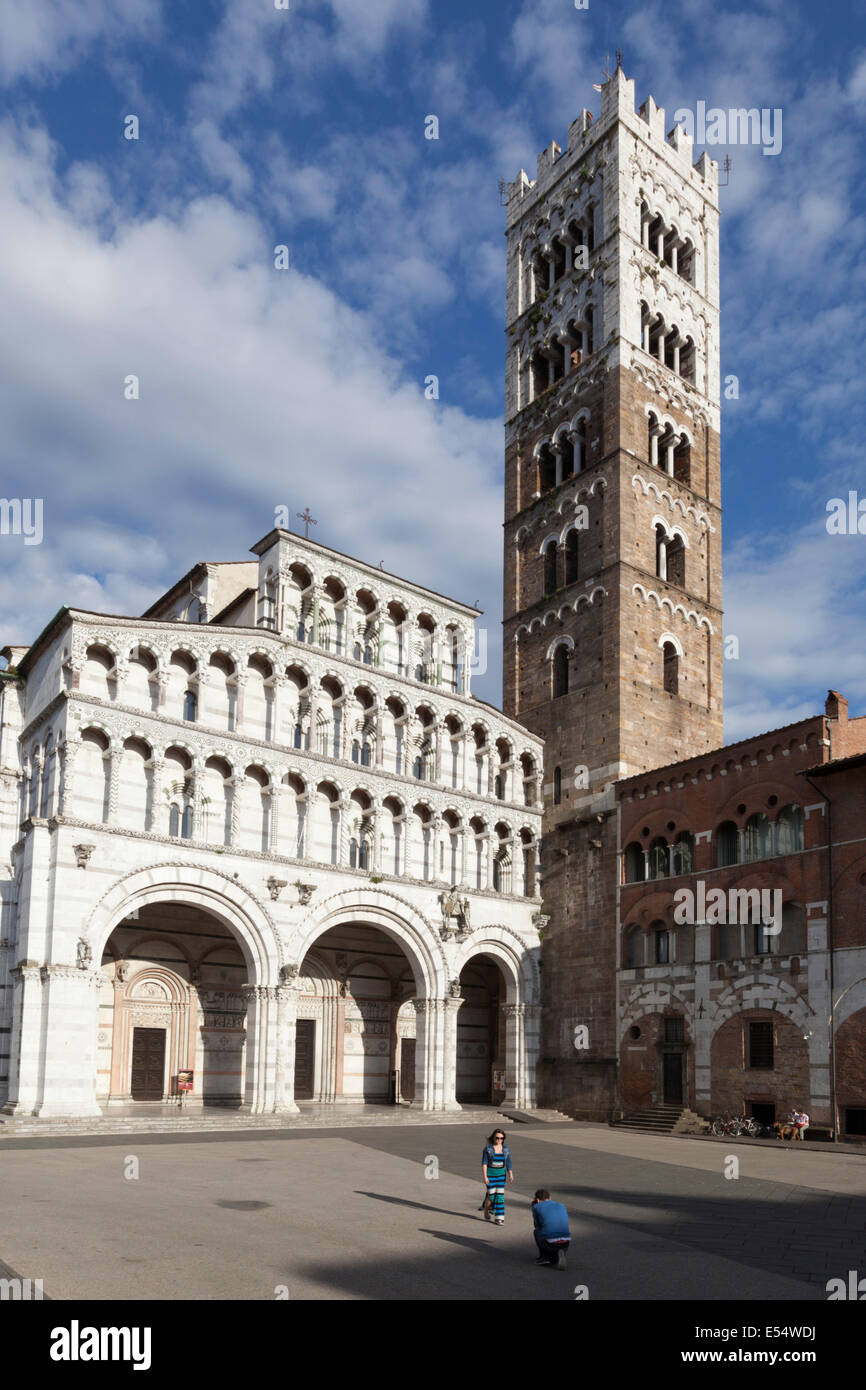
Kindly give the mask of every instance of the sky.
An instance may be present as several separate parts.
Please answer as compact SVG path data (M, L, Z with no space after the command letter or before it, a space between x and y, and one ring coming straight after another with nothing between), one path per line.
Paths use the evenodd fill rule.
M0 533L0 643L29 643L61 605L137 615L198 560L243 560L283 506L315 516L314 539L485 610L490 664L473 689L492 703L500 701L505 240L499 183L527 170L584 106L599 112L598 82L619 47L639 105L650 92L668 113L706 105L782 109L782 150L767 158L757 146L710 147L711 157L733 161L721 198L722 374L739 378L739 397L722 404L725 635L738 638L725 665L725 738L736 739L818 712L829 686L844 691L854 713L866 713L866 534L829 534L827 502L855 491L866 503L864 394L866 18L864 2L821 7L783 0L741 6L693 0L636 3L558 0L287 0L56 0L0 0L0 495L42 503L41 537ZM276 269L274 247L288 247L288 270ZM438 117L439 139L425 139L427 116ZM439 399L427 399L428 376L439 377Z

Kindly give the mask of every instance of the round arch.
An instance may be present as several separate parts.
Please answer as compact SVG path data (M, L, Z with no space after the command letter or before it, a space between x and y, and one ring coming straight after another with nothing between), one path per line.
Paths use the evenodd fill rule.
M441 998L445 993L448 975L446 958L433 929L423 916L406 900L387 890L345 890L325 899L311 910L298 926L293 942L295 960L300 967L310 950L324 933L337 926L364 924L377 928L401 946L411 966L418 998Z
M136 908L167 901L195 906L217 918L232 932L242 951L252 984L265 987L278 985L281 960L276 933L267 912L249 892L232 879L215 870L178 864L166 864L135 871L118 880L97 905L85 930L84 938L91 946L94 960L100 960L112 931Z

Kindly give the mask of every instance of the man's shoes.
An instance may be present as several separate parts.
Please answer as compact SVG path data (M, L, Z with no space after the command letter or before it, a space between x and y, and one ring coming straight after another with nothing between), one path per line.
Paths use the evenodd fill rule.
M566 1270L566 1252L564 1248L560 1247L557 1252L557 1257L556 1268L559 1270Z
M495 1224L502 1225L504 1224L504 1217L495 1217Z
M550 1262L548 1257L544 1256L541 1256L535 1260L535 1264L540 1266L545 1265L549 1265Z

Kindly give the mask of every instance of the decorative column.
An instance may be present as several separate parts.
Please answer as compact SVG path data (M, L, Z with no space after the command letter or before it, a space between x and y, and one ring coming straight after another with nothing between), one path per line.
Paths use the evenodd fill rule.
M271 687L272 691L272 698L271 741L280 744L285 744L283 724L287 680L285 676L276 675L273 679Z
M281 825L286 799L286 795L291 789L287 786L280 784L275 784L270 787L271 798L270 803L269 844L270 851L278 852L280 840Z
M69 809L72 799L72 793L74 778L75 760L80 746L78 742L67 739L59 746L60 770L58 809L57 814L61 817L69 813Z
M294 984L284 983L273 990L277 1008L275 1070L273 1113L300 1113L294 1097L298 991Z
M204 839L204 809L202 802L203 779L194 764L188 775L187 790L188 801L192 811L191 839L196 840Z
M248 984L241 987L248 1001L246 1055L245 1098L249 1100L251 1114L273 1113L276 1107L276 1080L280 1042L279 1019L279 988ZM281 1062L282 1072L283 1099L285 1104L285 1087L288 1077L294 1075L294 1038L292 1022L287 1022L288 1036L283 1039L284 1051ZM291 1047L291 1062L287 1068L288 1048Z
M455 980L451 986L451 993L442 1001L443 1009L442 1109L446 1111L463 1110L456 1098L458 1013L464 1001L460 992L459 981Z
M412 1001L416 1014L416 1079L415 1096L410 1104L410 1108L429 1111L441 1108L442 1093L441 1074L442 1045L441 1038L442 999L420 998Z
M442 725L438 723L433 726L434 754L434 780L438 786L442 781Z
M442 882L444 877L440 867L442 860L441 835L443 822L441 816L437 814L431 818L430 828L431 838L431 855L432 861L431 866L430 881L437 882Z
M384 757L383 711L381 702L377 704L375 730L376 736L375 763L377 767L383 767Z
M498 846L498 838L493 831L485 837L485 882L482 886L490 890L493 885L493 861L495 853L495 847Z
M242 797L243 777L239 775L235 775L226 780L231 789L230 831L229 846L237 849L240 839L240 821L242 805Z
M235 715L234 732L239 733L244 732L244 717L245 695L247 684L247 677L246 673L239 670L235 680L236 692Z
M337 803L338 808L337 853L337 864L344 867L348 862L349 814L352 804L350 800L345 798L340 798Z
M108 813L105 819L108 824L117 824L117 812L119 780L122 757L122 748L112 742L108 751L109 765L109 786Z

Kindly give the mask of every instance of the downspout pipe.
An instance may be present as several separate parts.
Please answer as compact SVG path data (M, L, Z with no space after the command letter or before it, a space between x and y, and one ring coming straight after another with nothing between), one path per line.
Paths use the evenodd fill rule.
M803 772L805 779L822 797L826 805L828 848L828 890L827 911L829 967L830 1010L828 1023L829 1035L830 1067L830 1091L833 1122L832 1143L838 1144L838 1124L836 1078L835 1013L834 939L833 934L833 886L834 882L833 867L832 801L824 790ZM827 720L827 734L829 740L831 733Z

